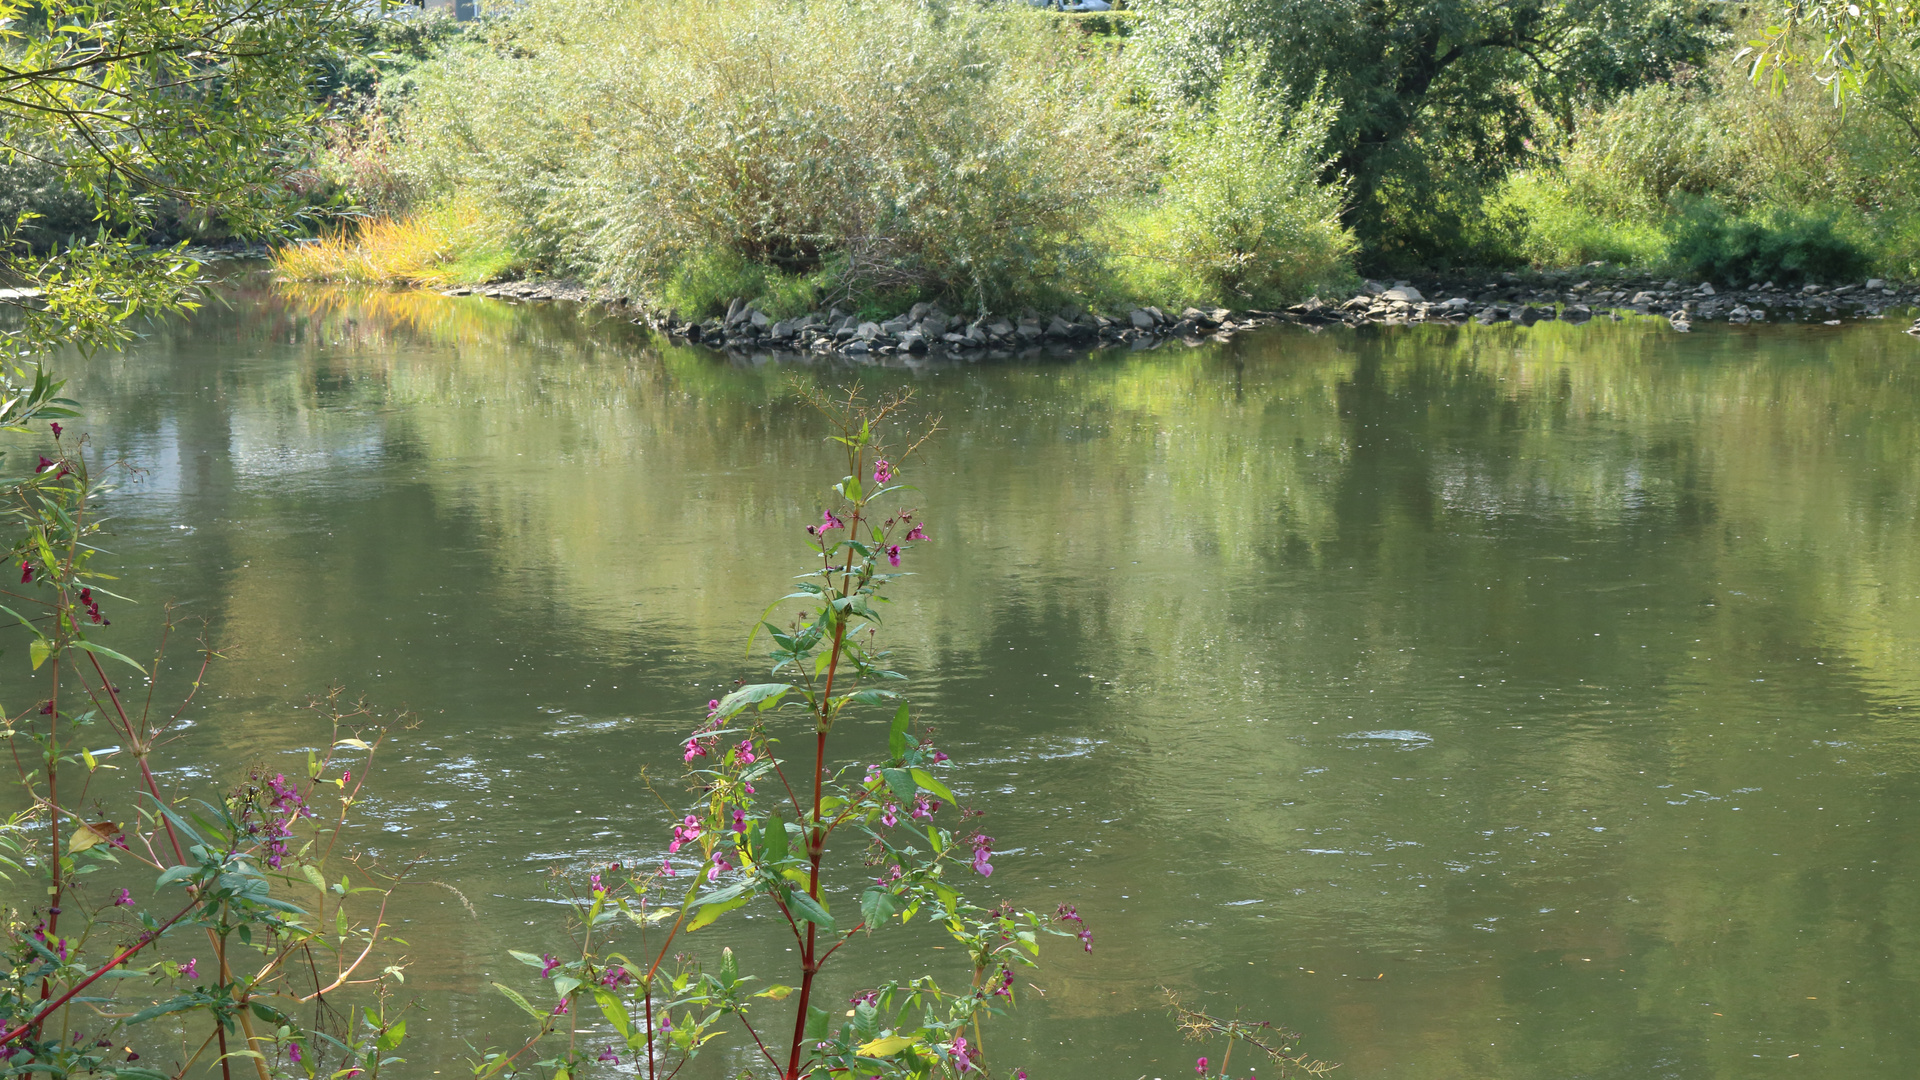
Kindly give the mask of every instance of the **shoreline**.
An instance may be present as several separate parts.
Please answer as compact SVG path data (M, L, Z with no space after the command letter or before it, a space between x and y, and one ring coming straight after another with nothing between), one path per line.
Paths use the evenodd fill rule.
M449 297L473 296L520 302L563 301L596 304L678 342L723 351L835 355L853 358L892 354L996 357L1036 348L1151 348L1177 340L1192 346L1229 341L1236 333L1289 323L1317 329L1426 324L1505 323L1528 327L1544 322L1620 321L1628 315L1663 316L1675 332L1688 332L1695 321L1824 323L1883 318L1890 309L1920 306L1920 288L1873 279L1857 283L1782 288L1769 281L1755 288L1720 290L1713 286L1639 277L1561 281L1508 274L1476 286L1462 281L1369 281L1344 299L1313 298L1280 310L1186 307L1175 316L1153 306L1102 313L1071 305L1054 311L973 317L950 315L934 303L919 303L887 320L864 320L836 308L778 321L737 298L725 316L696 321L638 307L626 298L607 296L573 282L532 280L430 290ZM1920 320L1907 331L1920 337Z

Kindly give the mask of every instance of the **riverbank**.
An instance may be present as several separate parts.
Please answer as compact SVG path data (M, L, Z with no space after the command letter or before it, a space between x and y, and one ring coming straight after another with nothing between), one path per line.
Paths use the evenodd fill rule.
M1350 295L1318 296L1280 310L1184 307L1174 314L1155 306L1104 311L1075 306L1013 314L955 315L936 304L918 303L888 319L863 318L836 308L778 320L739 298L728 304L725 316L688 320L677 313L646 310L626 298L597 293L576 283L527 281L438 290L446 296L476 296L522 302L565 301L602 304L631 321L681 341L726 350L856 355L933 353L994 356L1046 346L1148 347L1174 339L1193 345L1230 340L1235 333L1278 324L1335 327L1469 322L1526 326L1553 321L1576 323L1636 315L1665 317L1674 331L1687 332L1693 323L1838 322L1846 319L1881 318L1890 310L1920 306L1920 285L1873 279L1855 283L1736 289L1627 276L1581 277L1560 273L1494 276L1492 280L1368 281Z

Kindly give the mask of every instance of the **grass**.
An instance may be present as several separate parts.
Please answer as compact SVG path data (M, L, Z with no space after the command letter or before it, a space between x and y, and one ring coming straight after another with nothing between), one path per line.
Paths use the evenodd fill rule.
M437 286L479 284L507 277L524 268L524 262L501 237L486 227L482 214L472 204L458 200L409 216L368 219L326 232L315 240L280 247L271 256L276 272L290 280L374 285L408 285Z

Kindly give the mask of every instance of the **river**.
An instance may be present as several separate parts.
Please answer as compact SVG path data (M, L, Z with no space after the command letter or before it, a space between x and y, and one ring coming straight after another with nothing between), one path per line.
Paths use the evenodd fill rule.
M322 732L296 706L335 683L420 723L392 736L354 840L390 865L415 863L389 917L407 944L408 1076L462 1075L468 1045L504 1045L525 1019L487 984L537 985L504 950L558 947L550 869L659 859L669 820L640 777L671 778L707 699L763 666L744 657L746 629L796 572L833 460L788 381L912 390L945 430L906 466L934 542L916 547L889 620L899 667L1003 853L985 894L1043 907L1076 902L1097 947L1052 947L1015 1021L988 1034L994 1060L1046 1080L1188 1077L1201 1047L1182 1046L1157 990L1294 1029L1346 1079L1909 1077L1920 1060L1920 843L1920 345L1888 322L1669 329L1665 321L1257 332L1223 345L981 363L795 364L675 348L584 310L415 294L272 291L256 276L131 350L66 364L96 459L127 462L109 547L141 609L119 608L109 642L139 656L161 600L180 600L234 656L214 668L168 779L204 794L258 761L292 772ZM879 936L828 982L843 997L882 971L938 969L947 954L893 949ZM780 941L749 920L697 935L740 947L743 968L774 977ZM746 1060L719 1048L683 1077L727 1076Z

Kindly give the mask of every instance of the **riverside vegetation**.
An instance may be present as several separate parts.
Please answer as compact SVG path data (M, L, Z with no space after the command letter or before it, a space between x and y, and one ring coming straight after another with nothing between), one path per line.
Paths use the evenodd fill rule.
M288 278L469 286L515 278L570 280L691 326L727 316L736 301L776 322L810 315L881 322L925 301L979 324L1029 311L1268 310L1355 288L1361 278L1580 267L1737 287L1911 278L1920 264L1912 113L1905 54L1884 49L1839 101L1807 51L1819 37L1809 19L1685 0L1508 5L1472 0L1382 7L1368 17L1339 7L1146 0L1131 11L1082 19L1000 5L840 3L665 4L662 0L539 0L456 33L425 34L437 44L342 122L311 170L329 190L375 215L279 253ZM1770 64L1756 79L1753 41Z

